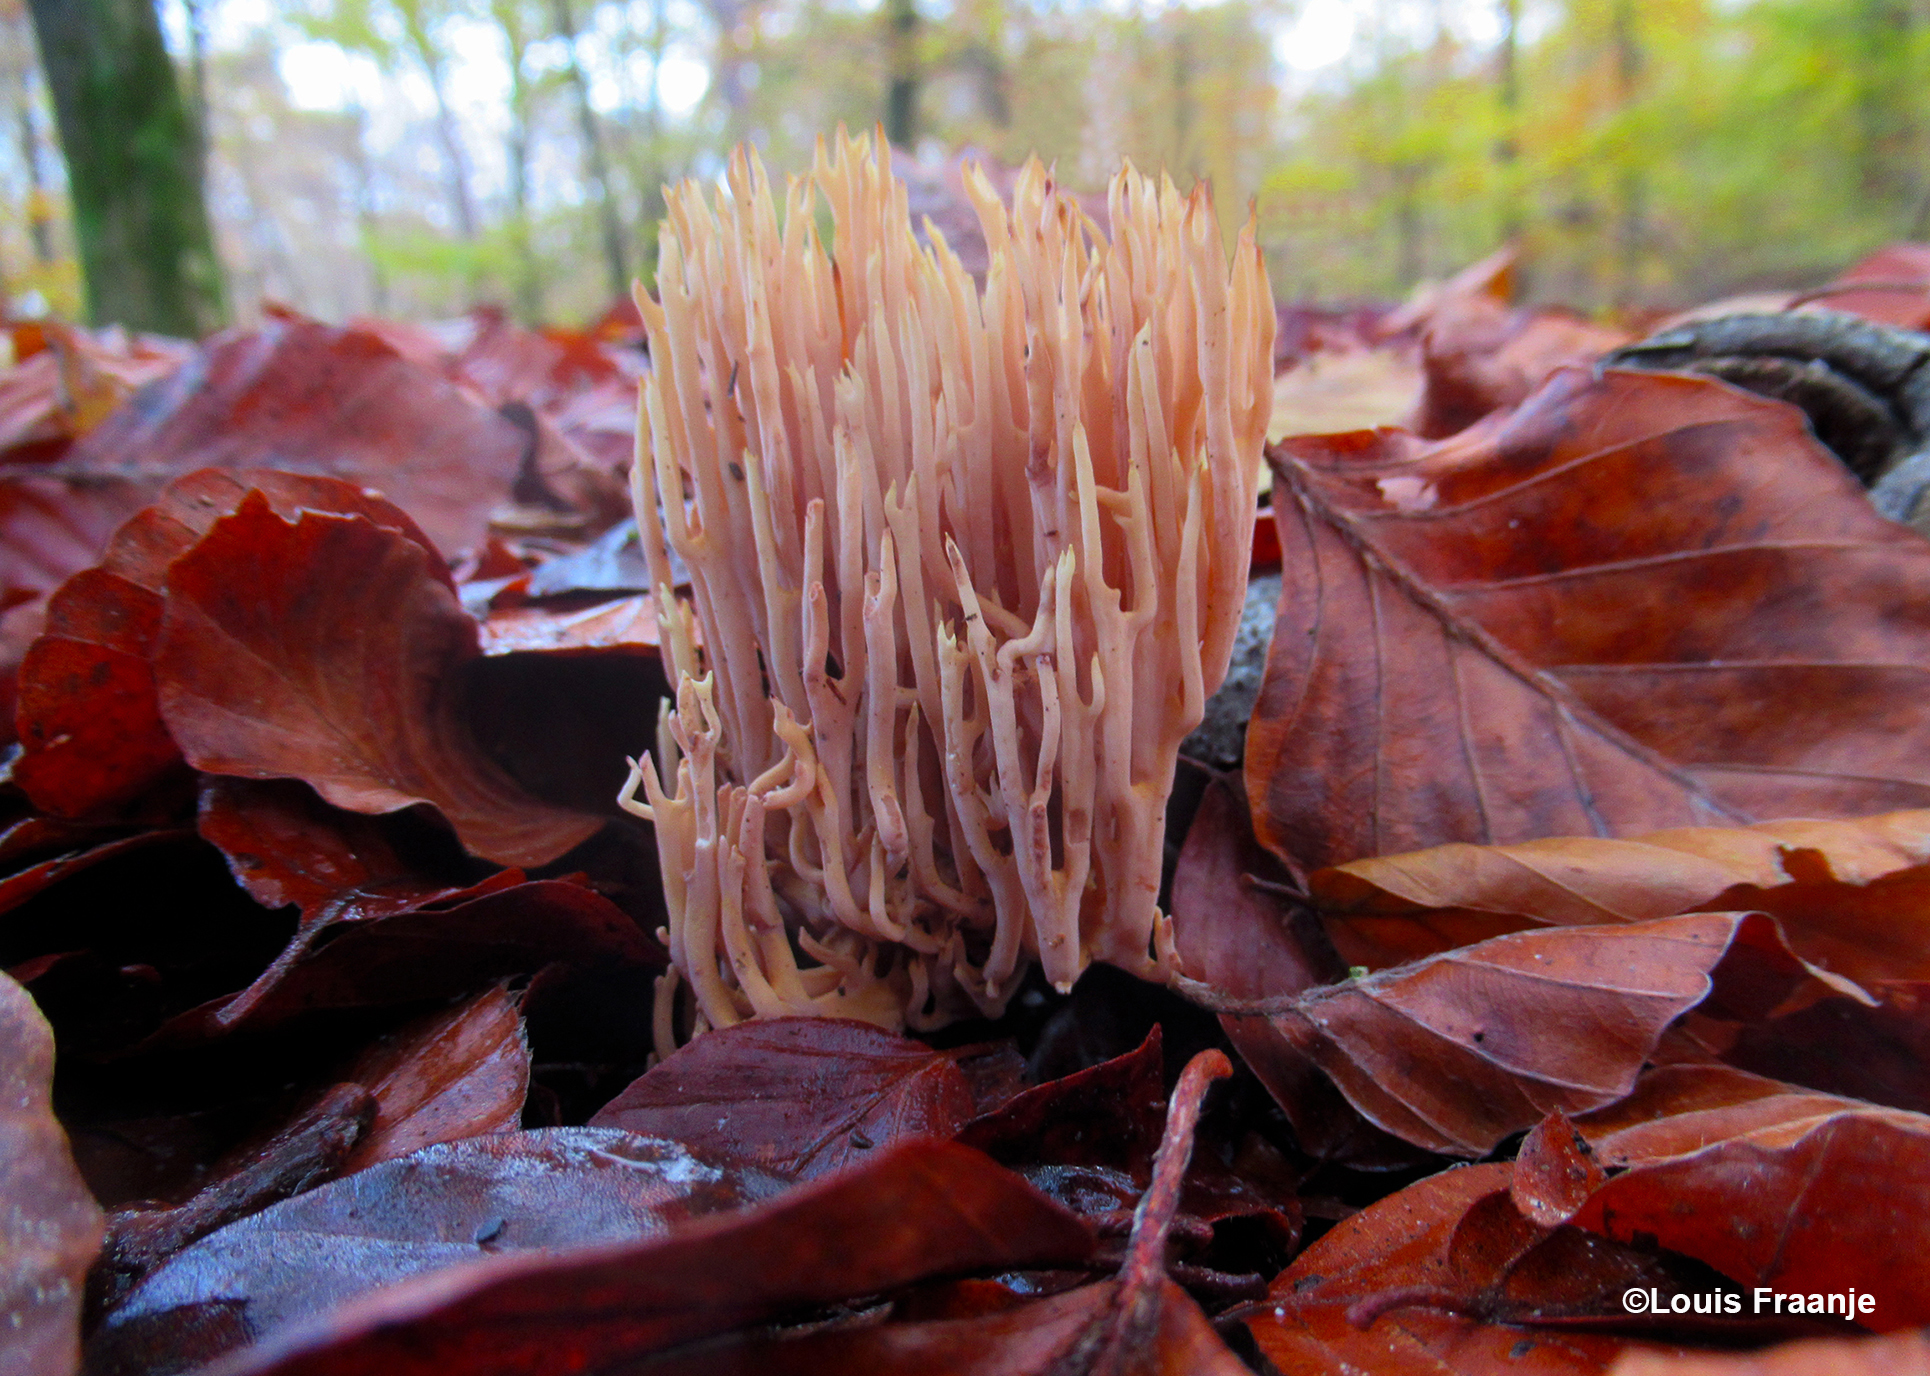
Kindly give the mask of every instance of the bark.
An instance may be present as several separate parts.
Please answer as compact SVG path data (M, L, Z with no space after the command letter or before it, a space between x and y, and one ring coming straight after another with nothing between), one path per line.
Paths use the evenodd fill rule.
M90 317L95 324L121 323L133 328L196 338L218 327L224 315L222 283L198 172L197 137L165 47L152 0L29 0L64 151Z

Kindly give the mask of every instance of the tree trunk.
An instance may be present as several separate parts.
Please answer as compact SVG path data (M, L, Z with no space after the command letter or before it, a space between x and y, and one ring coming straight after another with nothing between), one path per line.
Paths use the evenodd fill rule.
M915 0L888 0L886 11L888 25L888 51L890 68L884 122L887 139L893 144L908 149L912 148L918 135L917 108L921 74L917 48L920 19Z
M220 273L199 178L196 135L165 47L152 0L29 0L64 152L91 321L196 338L219 326L224 314Z

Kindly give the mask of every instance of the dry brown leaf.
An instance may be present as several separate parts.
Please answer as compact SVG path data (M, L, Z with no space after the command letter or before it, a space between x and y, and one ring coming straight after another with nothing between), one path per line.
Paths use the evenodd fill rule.
M1415 1145L1446 1154L1476 1157L1552 1112L1581 1113L1627 1096L1669 1024L1698 1004L1730 1013L1769 1013L1793 992L1831 989L1789 953L1773 923L1761 914L1693 914L1617 926L1546 929L1507 935L1379 974L1303 994L1267 1019L1276 1042L1272 1055L1250 1061L1296 1123L1310 1114L1292 1079L1282 1085L1271 1073L1274 1063L1298 1058L1319 1068L1370 1123Z
M1381 968L1524 927L1637 921L1697 910L1761 910L1776 916L1797 955L1860 983L1930 978L1930 929L1916 919L1930 897L1930 810L1911 810L1852 821L1776 821L1743 828L1687 828L1628 838L1548 838L1504 846L1444 845L1409 854L1365 859L1315 873L1309 892L1339 950L1351 963Z
M1930 803L1930 544L1876 515L1852 478L1810 435L1802 412L1702 378L1564 369L1514 414L1432 446L1398 433L1290 441L1274 449L1274 505L1286 574L1266 678L1249 731L1246 776L1258 837L1274 851L1310 868L1454 841L1506 843L1553 835L1620 835L1779 816L1850 816Z

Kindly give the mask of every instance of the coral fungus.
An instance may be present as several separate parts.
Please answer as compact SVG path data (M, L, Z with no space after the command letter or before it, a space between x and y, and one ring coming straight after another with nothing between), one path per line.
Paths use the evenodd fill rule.
M982 290L931 226L916 236L885 148L841 136L777 207L761 164L740 152L715 198L687 183L671 195L658 275L661 303L639 294L654 368L643 384L635 494L677 700L659 725L657 759L633 767L625 803L654 822L668 902L670 951L704 1025L811 1011L919 1027L1002 1008L1031 959L1062 989L1093 959L1156 976L1169 943L1157 905L1164 816L1178 748L1224 673L1242 604L1271 381L1274 311L1250 224L1228 260L1209 198L1123 169L1109 187L1109 238L1036 161L1021 172L1008 208L975 170L966 179L990 252ZM672 550L689 569L690 601L673 597ZM820 194L830 207L831 253L814 219Z

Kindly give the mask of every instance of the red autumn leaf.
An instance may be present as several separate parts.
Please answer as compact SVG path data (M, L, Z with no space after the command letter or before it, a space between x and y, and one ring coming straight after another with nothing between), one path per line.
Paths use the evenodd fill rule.
M1240 1376L1246 1370L1213 1330L1196 1304L1165 1274L1163 1260L1205 1090L1211 1080L1231 1072L1229 1064L1218 1051L1206 1051L1187 1066L1175 1091L1149 1189L1135 1217L1127 1258L1117 1279L1016 1308L1000 1302L990 1313L778 1338L752 1335L630 1369L662 1374L728 1371L983 1373L994 1376Z
M1636 921L1698 910L1761 910L1777 917L1794 951L1810 962L1860 982L1930 978L1930 936L1912 916L1930 897L1930 811L1908 811L1849 821L1785 821L1740 828L1693 828L1629 838L1551 838L1504 846L1445 845L1410 854L1359 860L1312 875L1309 889L1335 943L1349 961L1377 968L1526 927Z
M516 999L500 984L454 1008L420 1018L361 1056L348 1075L369 1090L378 1106L373 1123L348 1160L344 1171L354 1171L440 1143L518 1129L530 1078L530 1056Z
M68 1376L77 1366L79 1325L86 1273L103 1239L102 1212L83 1184L50 1103L55 1054L52 1033L30 997L14 981L0 974L0 1371L9 1376Z
M366 918L349 908L303 926L280 956L245 989L181 1013L156 1032L147 1049L160 1050L246 1030L264 1030L316 1011L404 1006L464 995L505 976L536 971L556 960L629 972L640 1000L648 997L649 971L662 965L661 954L623 911L581 884L558 880L524 882L519 871L508 871L435 905Z
M1011 1166L1038 1164L1109 1167L1144 1181L1160 1142L1165 1103L1161 1029L1156 1024L1139 1048L1123 1055L1028 1089L993 1112L972 1121L958 1139Z
M1930 802L1930 724L1919 682L1930 663L1930 622L1908 610L1930 605L1930 549L1920 537L1877 516L1855 482L1813 439L1801 412L1705 379L1664 374L1560 372L1513 415L1433 446L1396 433L1291 441L1275 449L1274 505L1287 573L1264 686L1249 730L1246 781L1261 842L1311 868L1453 841L1508 843L1549 835L1634 835L1674 826L1793 815L1850 816Z
M681 1223L741 1206L775 1192L776 1182L752 1172L722 1169L678 1144L615 1131L579 1128L497 1135L435 1146L299 1195L213 1232L154 1271L108 1316L89 1350L90 1371L143 1371L158 1358L204 1362L245 1341L274 1338L288 1327L399 1281L501 1254L638 1242L663 1235Z
M398 856L383 821L328 806L308 786L293 780L249 780L207 775L202 779L197 829L202 838L222 851L237 882L263 907L299 906L305 920L317 920L350 908L357 917L377 917L457 895L463 886L439 882Z
M14 774L39 807L66 817L111 813L141 795L181 757L159 716L151 662L161 626L167 567L254 490L285 516L307 509L361 515L428 548L427 539L408 516L378 495L336 480L277 472L203 469L179 479L113 533L98 566L75 573L50 597L44 631L27 652L20 670L18 720L24 751Z
M1520 1217L1509 1200L1511 1165L1498 1163L1452 1169L1409 1186L1340 1222L1278 1277L1248 1325L1262 1354L1279 1370L1309 1376L1370 1371L1382 1376L1429 1372L1430 1376L1487 1376L1488 1372L1581 1373L1604 1371L1624 1342L1619 1337L1547 1326L1548 1318L1625 1315L1619 1299L1628 1286L1654 1287L1667 1295L1681 1288L1673 1273L1653 1259L1623 1248L1593 1246L1573 1228L1539 1229Z
M1898 1198L1898 1183L1930 1178L1930 1117L1854 1104L1822 1105L1819 1096L1759 1093L1730 1106L1707 1106L1710 1082L1691 1085L1685 1123L1664 1119L1607 1131L1615 1120L1580 1123L1605 1163L1632 1162L1593 1193L1572 1218L1575 1225L1617 1241L1661 1247L1701 1260L1745 1287L1808 1295L1855 1291L1875 1297L1875 1309L1856 1320L1879 1332L1930 1323L1930 1280L1920 1262L1930 1244L1930 1219Z
M1254 839L1244 792L1235 776L1210 783L1190 826L1173 876L1172 907L1175 943L1185 975L1206 985L1214 994L1240 1000L1290 996L1346 978L1348 970L1308 910L1285 899L1284 870ZM1222 1012L1219 1021L1239 1055L1281 1103L1294 1103L1296 1132L1302 1147L1315 1158L1384 1167L1412 1164L1414 1149L1378 1130L1353 1110L1325 1076L1278 1035L1263 1017Z
M1586 363L1630 341L1628 333L1594 323L1577 314L1557 309L1514 309L1509 302L1515 290L1516 250L1510 245L1473 264L1380 322L1382 335L1418 330L1424 385L1411 425L1416 434L1433 438L1455 434L1494 411L1516 406L1561 366Z
M808 1179L867 1158L876 1148L912 1135L951 1137L973 1113L973 1100L966 1078L948 1055L866 1023L826 1018L755 1020L710 1032L669 1055L597 1113L590 1123L679 1140L720 1159L740 1159L789 1178Z
M1589 1152L1605 1165L1618 1168L1641 1162L1690 1153L1722 1140L1768 1128L1785 1129L1794 1124L1812 1126L1839 1113L1864 1111L1872 1106L1838 1096L1819 1093L1717 1063L1685 1062L1655 1065L1644 1072L1631 1095L1576 1119L1575 1125L1589 1143ZM1580 1205L1566 1211L1571 1218Z
M786 1337L749 1336L627 1368L643 1376L865 1376L1245 1376L1247 1368L1231 1354L1195 1304L1173 1283L1165 1280L1151 1298L1153 1323L1133 1361L1099 1366L1089 1349L1119 1308L1120 1292L1116 1281L1090 1285L1004 1311L976 1317L903 1322Z
M539 653L577 653L593 651L656 655L661 642L653 598L642 593L628 597L564 610L541 606L523 606L490 612L480 627L483 653L492 656L514 652Z
M477 655L475 629L426 551L412 541L363 518L304 512L293 523L277 515L262 497L249 496L170 567L163 630L154 662L163 718L190 763L207 772L254 778L300 777L331 803L355 811L381 813L423 803L436 807L473 852L504 864L544 863L594 834L602 821L531 799L474 745L462 723L456 669Z
M418 520L445 555L482 541L490 508L505 499L526 445L522 431L428 368L407 360L369 331L286 317L269 321L255 331L229 331L202 345L190 361L135 406L120 409L71 451L68 463L91 474L143 476L202 466L289 468L379 489Z
M72 837L73 847L17 870L0 880L0 914L10 910L29 900L53 884L93 867L149 845L180 839L182 833L169 831L147 831L88 844L90 838L84 833Z
M1569 1220L1606 1176L1591 1147L1566 1116L1557 1111L1530 1130L1517 1155L1510 1190L1511 1200L1523 1217L1542 1227L1555 1227Z
M1085 1226L980 1154L950 1143L908 1141L882 1150L861 1166L804 1184L751 1208L685 1224L658 1238L499 1258L398 1284L271 1336L221 1369L228 1376L375 1376L462 1371L473 1376L518 1376L600 1368L818 1305L877 1294L932 1276L1082 1263L1094 1245Z
M1919 331L1930 325L1930 245L1902 242L1881 248L1838 275L1829 289L1807 295L1809 300L1829 310L1849 312L1877 322ZM1870 284L1859 290L1854 288L1860 283Z
M1385 1132L1431 1151L1477 1157L1556 1109L1573 1115L1626 1096L1668 1025L1698 1004L1726 1013L1768 1014L1796 989L1831 991L1788 951L1771 920L1759 914L1691 914L1619 926L1548 929L1507 935L1393 970L1303 994L1268 1018L1282 1058L1300 1057L1330 1078L1356 1110ZM1308 1116L1310 1106L1293 1098L1294 1084L1267 1081L1296 1123ZM1255 1072L1267 1078L1268 1061L1254 1061Z
M15 325L13 356L22 360L0 374L0 460L10 464L39 464L59 458L75 438L92 429L127 396L140 387L173 371L193 350L188 343L155 336L133 335L116 327L91 332L48 320L34 324L38 346L25 351Z
M73 573L93 563L115 528L149 500L146 490L122 483L76 484L27 472L0 474L0 591L12 597L21 593L49 592Z
M1754 1353L1691 1353L1669 1354L1634 1348L1624 1353L1610 1370L1610 1376L1930 1376L1930 1335L1917 1330L1877 1336L1806 1339Z

